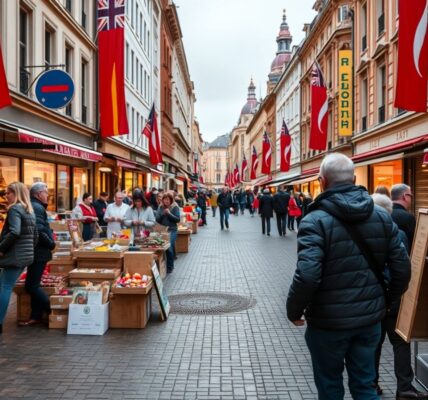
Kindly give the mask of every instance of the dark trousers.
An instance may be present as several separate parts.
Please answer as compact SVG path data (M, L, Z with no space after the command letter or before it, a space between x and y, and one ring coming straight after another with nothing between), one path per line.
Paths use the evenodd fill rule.
M393 347L394 359L394 370L397 381L397 391L407 391L411 389L414 376L413 370L411 364L411 347L410 343L406 343L395 331L397 316L388 316L383 319L382 324L381 338L375 354L376 374L376 378L375 382L377 385L379 378L379 369L382 346L387 333L390 342Z
M204 225L207 225L206 216L206 207L201 207L201 218Z
M177 232L176 230L172 230L168 233L170 233L170 248L166 251L167 267L168 271L172 271L174 267L175 247L175 245L177 237Z
M219 207L220 213L220 222L221 228L223 231L224 227L224 223L226 226L226 228L229 228L229 221L230 209L221 207L220 209Z
M278 234L281 236L286 234L287 215L288 214L280 214L278 213L276 214L277 218L277 222Z
M41 289L40 284L42 276L46 263L46 261L36 261L27 268L27 274L25 284L26 291L30 294L31 298L31 314L30 319L41 320L43 316L43 311L50 312L50 305L49 298L43 290Z
M294 230L294 225L295 217L289 215L288 218L288 229L290 230Z
M240 210L242 216L244 213L246 204L244 203L240 203Z
M305 339L311 355L314 375L319 400L343 400L344 396L343 375L344 366L346 366L349 379L348 383L351 394L354 400L380 400L372 384L375 377L375 365L373 357L381 336L381 323L376 324L368 327L355 329L332 331L308 327L305 334Z
M270 220L272 218L263 216L261 217L262 221L262 233L265 234L266 226L267 228L267 234L270 234L271 228Z
M212 206L212 216L215 217L216 215L217 206Z

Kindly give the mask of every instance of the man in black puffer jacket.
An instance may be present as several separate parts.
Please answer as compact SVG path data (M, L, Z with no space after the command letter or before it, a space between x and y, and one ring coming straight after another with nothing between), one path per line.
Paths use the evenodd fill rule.
M315 381L320 399L343 399L344 394L343 379L343 366L346 362L349 379L349 388L354 399L370 400L379 398L372 384L375 377L374 355L381 333L381 322L386 310L384 291L375 273L343 224L347 224L350 230L357 230L380 266L387 266L391 277L389 283L389 299L398 299L406 289L410 278L410 261L398 235L398 229L387 212L374 204L366 189L354 185L354 165L348 157L336 152L324 158L320 170L320 181L323 192L309 208L309 214L302 220L298 234L298 258L297 267L287 300L287 316L297 327L304 324L303 315L308 325L305 336L312 359Z

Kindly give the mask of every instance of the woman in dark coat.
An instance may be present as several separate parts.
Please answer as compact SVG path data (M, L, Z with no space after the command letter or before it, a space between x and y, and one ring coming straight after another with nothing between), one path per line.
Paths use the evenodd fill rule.
M264 189L263 194L260 199L259 212L261 216L262 220L262 230L263 236L266 231L267 226L267 236L271 236L270 235L271 226L270 221L273 216L273 199L270 193L269 189Z
M22 182L16 182L10 184L7 188L5 194L8 204L8 208L6 220L0 238L0 334L2 331L2 326L7 310L12 290L16 283L24 268L33 263L34 259L34 248L37 242L36 220L27 187Z

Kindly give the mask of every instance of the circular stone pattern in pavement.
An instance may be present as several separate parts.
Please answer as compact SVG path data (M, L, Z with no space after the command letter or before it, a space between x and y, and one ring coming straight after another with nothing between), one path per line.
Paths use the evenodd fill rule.
M169 295L169 301L171 305L171 312L176 314L197 315L214 315L237 312L244 311L253 307L256 305L256 300L251 297L247 297L233 294L216 292L199 293L189 293L173 295Z

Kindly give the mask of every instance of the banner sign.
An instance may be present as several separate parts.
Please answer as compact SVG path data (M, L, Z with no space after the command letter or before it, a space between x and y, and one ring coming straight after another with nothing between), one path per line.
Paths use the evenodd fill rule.
M351 50L339 50L339 77L338 81L339 97L338 130L339 136L352 136L353 130L353 55Z

